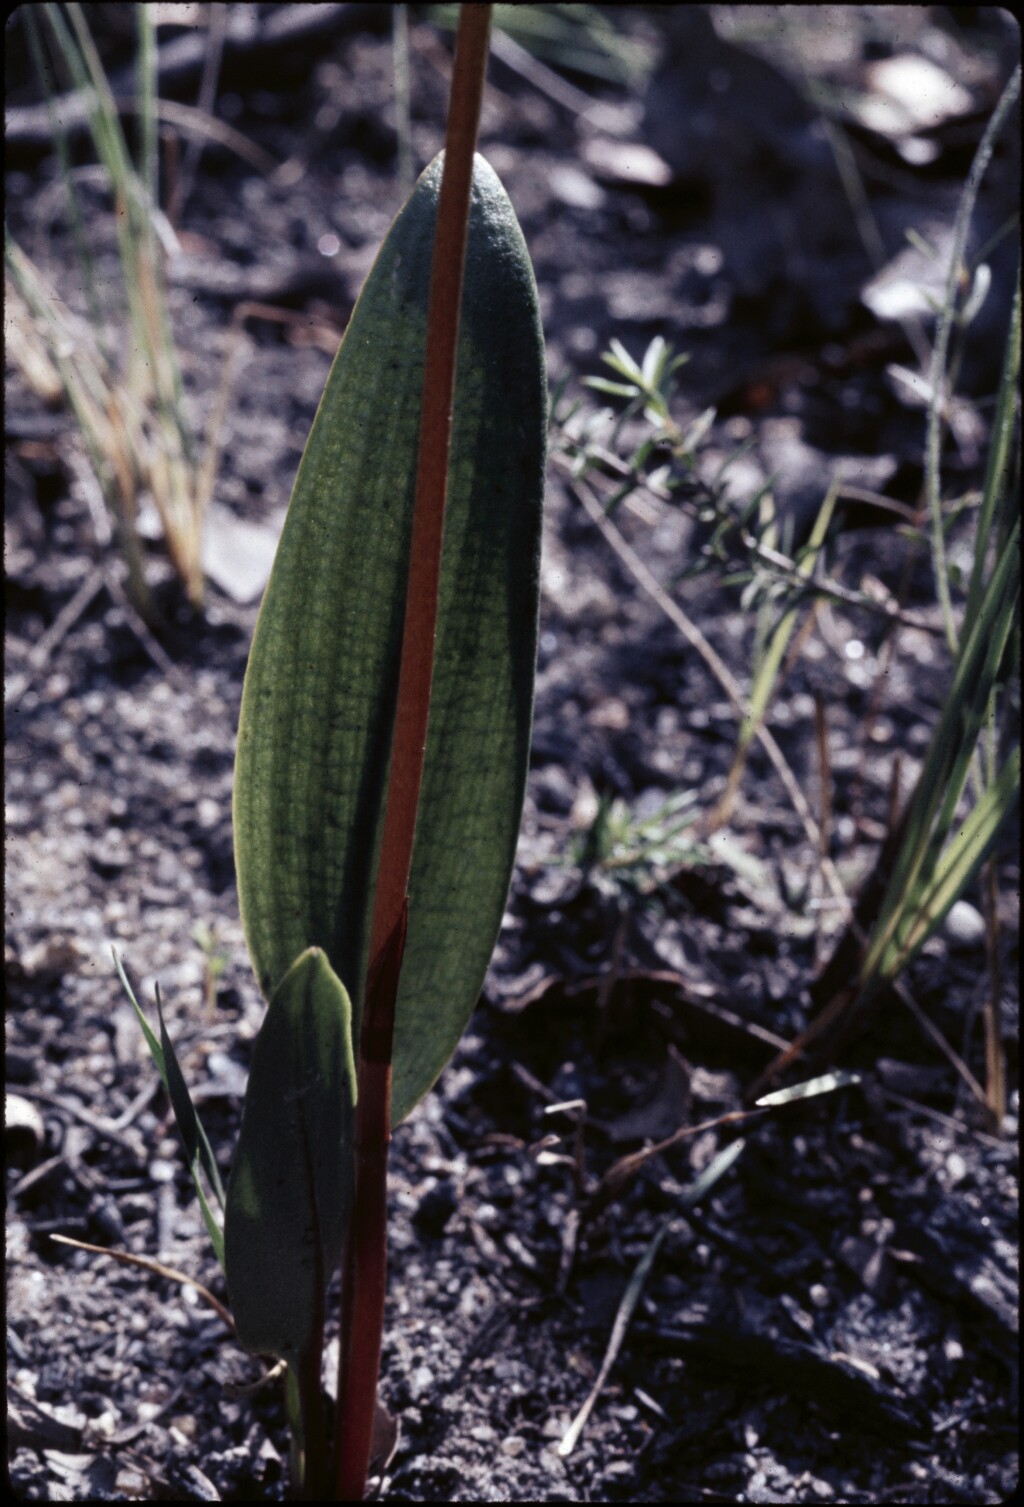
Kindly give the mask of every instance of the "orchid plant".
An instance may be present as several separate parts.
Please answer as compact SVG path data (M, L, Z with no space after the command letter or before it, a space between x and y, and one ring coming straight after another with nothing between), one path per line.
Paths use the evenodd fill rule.
M242 700L234 788L236 863L243 922L255 973L269 1005L253 1053L239 1139L225 1193L164 1027L146 1035L172 1099L214 1247L224 1266L234 1328L246 1349L285 1363L294 1491L310 1499L361 1500L371 1456L386 1281L386 1165L390 1133L433 1085L453 1051L478 997L505 906L525 788L533 702L547 406L543 344L532 268L515 215L497 176L474 151L487 57L490 6L462 7L445 152L426 169L388 233L352 316L308 440L252 645ZM332 1420L322 1375L328 1287L340 1265L340 1367Z

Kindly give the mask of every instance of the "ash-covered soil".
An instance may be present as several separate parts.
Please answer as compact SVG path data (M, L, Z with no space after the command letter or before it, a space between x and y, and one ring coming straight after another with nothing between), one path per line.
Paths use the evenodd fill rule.
M647 895L580 867L580 847L605 796L646 815L683 790L707 813L723 791L738 727L723 687L589 521L556 456L550 466L535 734L519 862L494 963L468 1032L436 1089L395 1133L391 1166L390 1284L381 1392L402 1433L377 1490L392 1501L999 1502L1017 1487L1017 1110L993 1127L953 1062L894 994L837 1062L860 1082L753 1122L697 1130L620 1181L605 1175L626 1154L744 1107L746 1089L807 1021L811 984L840 930L812 844L757 743L724 839ZM262 1004L248 965L235 896L230 804L235 727L258 587L339 335L378 244L399 204L389 6L229 7L242 29L225 49L216 112L278 164L261 168L208 141L174 222L179 245L167 269L191 416L200 430L211 411L240 304L276 311L246 318L211 519L216 571L202 616L187 609L157 541L149 549L161 620L150 636L126 608L118 560L67 410L45 408L7 364L6 900L9 1471L15 1496L29 1500L279 1500L288 1476L281 1393L194 1289L53 1242L55 1233L162 1261L226 1296L181 1157L173 1120L109 957L115 945L150 1010L154 982L221 1166L227 1173ZM874 268L822 132L771 9L688 6L612 9L624 41L649 47L650 75L630 87L537 69L497 43L480 142L514 202L536 265L553 381L595 373L613 335L637 357L659 333L693 358L680 372L679 423L718 407L700 462L706 477L740 447L733 485L748 496L773 475L780 510L805 529L840 458L855 482L912 510L920 504L924 417L886 368L914 363L904 326L864 301ZM893 524L850 507L833 568L851 590L876 577L924 625L891 634L877 615L838 600L824 606L771 706L768 722L815 812L823 800L816 706L825 708L832 858L854 894L886 833L894 759L908 790L949 680L928 561ZM888 264L912 227L940 242L1017 45L1000 12L952 13L820 6L800 43L812 80L884 97L871 65L911 53L944 70L966 97L917 127L849 133ZM76 308L75 259L62 188L16 22L8 25L8 225ZM927 946L904 980L912 1002L975 1078L985 1078L982 1008L991 985L974 888L965 911ZM1006 242L993 254L994 286L962 370L969 425L944 458L948 493L977 486L1006 325ZM412 22L412 147L418 169L442 145L450 40L416 12ZM754 627L737 590L704 573L675 593L741 684L749 677ZM616 521L659 582L679 575L703 540L689 515L647 496ZM1011 833L998 851L1004 1046L1016 1084L1018 849ZM118 277L110 205L83 137L72 137L101 280ZM629 1282L655 1239L660 1243L603 1388L573 1452L558 1447L599 1374ZM112 74L131 61L130 7L89 7ZM1012 150L1000 149L979 208L980 242L1017 194ZM163 70L161 93L194 104L203 51ZM267 46L266 29L283 10L324 12L309 30ZM686 1192L741 1133L737 1160L696 1203ZM183 149L167 148L165 190L181 184ZM741 51L740 12L762 29Z

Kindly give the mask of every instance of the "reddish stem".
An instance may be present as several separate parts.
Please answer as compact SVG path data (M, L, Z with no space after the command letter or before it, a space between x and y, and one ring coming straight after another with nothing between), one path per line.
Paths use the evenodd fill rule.
M336 1460L336 1500L362 1501L371 1448L386 1291L386 1173L390 1133L391 1047L394 1007L405 939L405 906L384 953L371 968L367 987L361 1043L355 1138L356 1175L352 1217L343 1266L337 1417Z
M395 724L385 815L371 929L370 961L360 1034L355 1142L356 1176L352 1220L344 1259L335 1450L336 1500L362 1501L369 1465L386 1292L386 1177L390 1124L391 1066L395 1006L405 937L407 895L429 717L460 310L474 156L486 68L491 5L462 5L461 9L431 270L417 476Z
M491 6L466 4L461 9L430 281L417 479L392 761L371 934L370 959L378 957L393 932L406 897L425 749L432 678L442 540L453 409L457 344L473 163L484 80Z

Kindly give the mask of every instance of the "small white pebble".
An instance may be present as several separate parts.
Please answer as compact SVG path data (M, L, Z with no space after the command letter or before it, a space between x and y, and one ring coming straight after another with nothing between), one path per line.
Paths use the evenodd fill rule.
M408 1388L410 1396L414 1402L418 1402L434 1388L435 1380L433 1373L426 1365L419 1365L411 1374L408 1381Z
M961 899L953 904L945 920L943 929L951 945L965 950L981 946L984 942L986 931L985 921L980 912L970 903Z
M959 1152L953 1152L946 1158L946 1168L951 1186L961 1182L967 1175L969 1170L966 1160Z

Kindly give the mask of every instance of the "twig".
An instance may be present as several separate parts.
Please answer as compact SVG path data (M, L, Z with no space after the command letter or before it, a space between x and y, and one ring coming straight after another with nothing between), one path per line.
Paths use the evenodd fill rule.
M876 274L885 266L887 259L885 247L848 134L838 122L831 119L825 110L819 110L819 122L825 132L862 246ZM927 338L919 318L904 316L898 321L921 369L927 364L930 354ZM803 58L798 55L806 95L813 97L810 75ZM797 28L789 35L794 36Z
M71 598L31 650L28 659L34 670L41 668L92 601L105 582L105 572L103 566L95 566Z
M71 1100L32 1086L21 1086L18 1091L26 1097L48 1104L82 1123L104 1138L112 1141L126 1150L137 1160L145 1160L145 1149L140 1142L129 1137L112 1122L105 1120Z
M921 1030L946 1058L981 1105L987 1108L988 1100L985 1091L962 1058L949 1043L944 1036L925 1014L899 979L892 980L894 991L911 1014Z
M583 1405L558 1446L557 1453L563 1459L573 1452L607 1379L625 1339L629 1324L656 1256L672 1222L671 1215L662 1222L635 1268L617 1311L606 1351L595 1382Z
M683 1126L662 1140L619 1158L602 1176L584 1211L583 1218L589 1224L615 1199L619 1197L628 1182L653 1158L698 1135L730 1125L740 1125L763 1118L768 1112L767 1108L755 1107L747 1110L734 1110L695 1125Z
M8 1382L6 1397L7 1405L7 1439L12 1458L16 1449L49 1450L76 1453L82 1450L85 1427L67 1423L43 1408Z
M815 732L820 776L821 844L819 855L819 866L829 856L831 825L831 794L832 776L827 721L827 711L824 698L817 690L814 695Z
M208 31L200 85L197 100L197 109L209 118L213 117L229 14L226 8L214 5L209 12ZM188 147L182 167L179 183L178 212L182 213L192 189L203 149L202 138L193 138Z
M156 116L166 124L174 126L191 137L190 146L195 145L200 151L204 140L210 140L224 147L265 175L269 176L278 172L283 164L242 133L231 127L211 113L206 113L202 108L190 106L178 101L160 98L155 101Z
M224 1389L225 1395L235 1399L247 1398L255 1395L270 1383L279 1379L287 1369L287 1363L283 1360L278 1360L267 1370L253 1382L235 1385L225 1384Z
M937 637L944 637L943 627L900 606L895 597L874 598L832 579L814 580L801 575L795 562L785 554L765 544L742 527L737 534L745 549L789 581L796 583L810 596L831 599L850 607L884 616L887 622L916 629ZM891 512L909 524L917 523L917 515L913 510L883 495L842 483L837 491L837 501L860 501ZM596 446L589 446L589 452L614 474L625 478L633 475L629 466L613 453ZM640 479L636 484L639 492L663 505L668 499L666 493ZM556 453L552 458L572 473L568 458ZM642 500L634 494L624 500L627 507L633 507Z
M347 3L284 5L264 16L254 29L251 16L228 7L224 52L228 57L280 53L320 38L336 40L368 29L383 31L382 7ZM157 57L157 75L160 88L185 88L201 75L208 56L208 40L192 32L160 46ZM47 143L51 137L50 116L44 105L29 105L10 110L4 133L13 147L29 143ZM80 133L88 128L88 109L84 91L76 89L53 98L52 105L69 133ZM110 78L118 111L130 111L135 92L135 77L127 67Z
M550 100L575 115L585 117L593 110L597 101L571 84L530 53L501 29L495 31L492 41L492 51L504 64Z
M47 663L55 650L108 580L105 566L97 565L90 572L41 637L31 648L26 657L30 671L37 672ZM5 688L5 703L19 701L31 682L31 675L21 672L11 677Z
M636 1267L618 1308L604 1359L595 1383L583 1406L558 1447L558 1454L564 1458L573 1451L622 1345L633 1313L660 1246L676 1216L671 1213L663 1220ZM680 1196L681 1207L689 1214L705 1197L734 1163L745 1147L745 1139L739 1138L722 1149L698 1177Z
M127 622L143 647L174 689L181 695L191 695L191 688L175 664L156 639L130 600L112 565L102 565L107 588L124 614ZM113 532L99 487L89 467L72 448L69 458L69 464L85 498L91 517L95 536L100 549L104 551L113 543Z
M814 581L801 576L793 561L783 554L757 540L745 530L741 530L740 537L744 547L786 578L801 585L809 595L829 598L848 606L881 614L891 623L916 629L937 637L943 637L943 628L916 614L900 607L892 596L878 600L852 589L833 579ZM843 488L838 495L840 499L849 495Z
M134 1255L126 1252L94 1245L55 1233L49 1236L52 1241L112 1259L123 1265L135 1266L183 1285L192 1286L213 1308L232 1333L234 1333L234 1322L230 1313L208 1288L187 1274L153 1259Z
M987 1145L1001 1150L1014 1149L1014 1143L989 1134L938 1110L920 1103L880 1084L879 1091L883 1097L914 1113L930 1119L962 1135L970 1136Z
M156 1076L149 1076L143 1087L117 1119L111 1123L113 1128L120 1132L126 1130L157 1094L161 1086L160 1078Z

